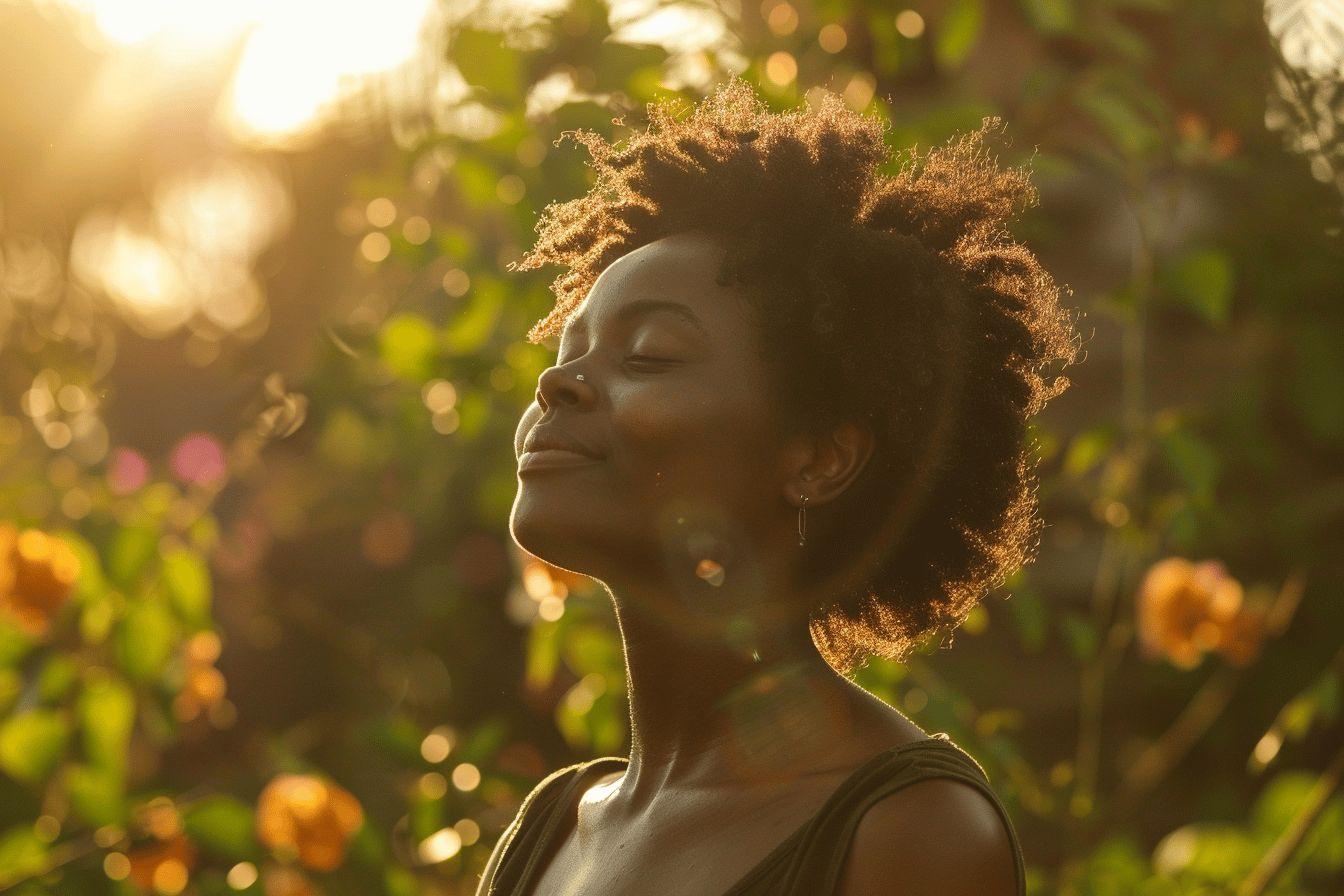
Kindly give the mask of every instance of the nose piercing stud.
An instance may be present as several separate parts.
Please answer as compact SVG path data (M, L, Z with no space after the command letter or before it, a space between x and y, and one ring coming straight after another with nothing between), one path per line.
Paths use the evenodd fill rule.
M801 504L798 516L798 521L799 547L804 546L806 537L806 509L809 498L805 493L801 497Z
M576 377L577 380L582 381L584 380L584 375L580 374L577 374Z

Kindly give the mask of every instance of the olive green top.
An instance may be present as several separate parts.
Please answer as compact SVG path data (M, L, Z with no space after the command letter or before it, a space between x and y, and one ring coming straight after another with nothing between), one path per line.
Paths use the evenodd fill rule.
M881 752L850 775L825 801L819 811L732 886L721 896L827 896L835 891L850 840L864 812L880 799L916 782L932 778L950 778L966 782L981 791L994 805L1006 827L1014 854L1018 896L1025 896L1024 859L1013 824L979 763L951 742L947 734L942 733ZM577 804L577 790L592 768L607 765L614 771L629 763L624 757L604 757L558 769L546 778L528 795L500 842L501 854L490 879L481 880L476 896L527 896L543 869L538 865L562 830L569 808Z

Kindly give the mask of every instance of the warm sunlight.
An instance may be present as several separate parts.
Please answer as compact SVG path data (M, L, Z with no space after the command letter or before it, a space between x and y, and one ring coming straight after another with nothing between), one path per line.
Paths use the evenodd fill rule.
M230 134L241 141L263 144L288 144L307 136L322 121L350 78L392 70L414 57L420 46L421 31L432 5L428 0L394 0L376 5L319 3L314 0L281 0L265 3L249 0L229 4L156 0L54 0L82 23L85 38L114 50L147 49L178 60L206 55L241 38L243 42L231 83L217 113Z

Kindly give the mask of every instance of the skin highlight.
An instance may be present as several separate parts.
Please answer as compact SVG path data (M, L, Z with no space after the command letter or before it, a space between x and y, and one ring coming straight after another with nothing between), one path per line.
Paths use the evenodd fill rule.
M873 450L871 435L849 424L822 438L787 433L775 409L770 372L752 342L761 336L751 308L730 288L714 283L723 250L709 233L685 232L647 244L609 266L562 337L557 364L542 374L534 402L521 417L514 445L520 457L527 433L539 424L556 426L605 455L586 466L522 474L510 528L521 547L561 567L589 575L605 585L613 599L626 652L632 739L627 781L608 803L626 817L652 809L663 792L786 779L856 757L837 755L836 742L857 744L865 758L894 733L912 739L924 736L916 726L836 673L815 650L807 625L808 604L791 591L798 554L797 516L803 493L811 509L835 499L855 478ZM684 305L702 321L703 331L666 310L622 318L623 305L652 296ZM706 560L724 571L717 585L696 574Z
M629 763L622 771L584 777L550 856L532 857L542 871L530 894L723 893L815 813L842 782L879 753L927 738L918 726L847 678L871 654L901 661L929 635L950 634L987 592L1030 558L1039 527L1026 422L1069 383L1043 375L1046 365L1074 360L1076 336L1052 279L1002 225L1036 198L1024 169L1000 169L981 146L998 125L992 120L886 175L885 127L826 92L815 110L774 115L735 79L686 116L650 103L651 128L618 149L593 131L576 134L593 156L598 180L585 197L546 206L535 248L513 270L560 263L555 307L527 336L559 339L557 362L545 372L515 434L520 483L509 525L520 547L556 566L595 578L613 600L625 653L631 734ZM934 777L880 800L859 819L834 896L886 895L896 880L905 896L1006 896L1016 890L1012 844L992 802L963 782ZM798 509L806 496L808 545L798 546Z

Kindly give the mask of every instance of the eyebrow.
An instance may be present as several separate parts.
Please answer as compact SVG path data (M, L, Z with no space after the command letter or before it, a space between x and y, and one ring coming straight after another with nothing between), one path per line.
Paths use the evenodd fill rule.
M623 321L635 317L661 311L672 313L689 323L708 336L708 329L697 315L685 304L663 299L637 299L624 304L615 313L616 320ZM573 322L578 318L576 314L563 329L570 331L582 326Z

